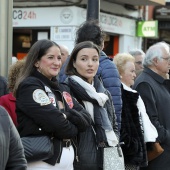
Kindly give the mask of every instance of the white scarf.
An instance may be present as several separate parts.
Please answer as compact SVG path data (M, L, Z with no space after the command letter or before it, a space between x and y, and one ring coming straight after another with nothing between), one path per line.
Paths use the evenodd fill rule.
M106 101L109 99L107 95L103 93L97 93L96 90L93 85L90 84L86 82L82 79L80 77L73 75L75 76L69 76L75 81L82 87L84 88L87 93L92 99L96 99L98 103L101 107L103 107ZM118 141L114 131L113 130L109 131L107 131L109 130L105 131L106 136L108 144L110 145L108 146L116 146L118 143ZM83 101L84 104L86 109L89 113L91 115L93 122L94 120L94 114L93 110L94 108L92 103L87 101Z

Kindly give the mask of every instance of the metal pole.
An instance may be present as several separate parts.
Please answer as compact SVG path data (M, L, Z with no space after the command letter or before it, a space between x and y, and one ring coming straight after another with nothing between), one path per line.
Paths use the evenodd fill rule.
M7 77L8 73L8 69L12 62L12 35L13 30L12 25L12 16L13 4L13 0L0 0L0 26L1 24L0 31L0 75Z
M91 19L99 20L99 16L100 6L100 0L88 0L87 5L87 15L86 20L93 20Z

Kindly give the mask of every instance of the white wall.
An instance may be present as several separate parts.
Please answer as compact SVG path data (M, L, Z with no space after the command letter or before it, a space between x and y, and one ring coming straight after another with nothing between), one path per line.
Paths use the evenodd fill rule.
M130 51L132 49L141 49L142 45L142 39L137 37L127 36L128 35L124 36L126 35L121 35L119 38L119 52L121 53L125 52L125 53Z

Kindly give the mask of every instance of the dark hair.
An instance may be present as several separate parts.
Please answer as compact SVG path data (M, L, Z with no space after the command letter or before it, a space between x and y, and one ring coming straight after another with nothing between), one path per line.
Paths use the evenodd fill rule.
M33 44L28 53L25 59L25 63L23 69L23 70L15 85L14 92L14 96L19 85L25 78L29 76L36 70L35 63L40 60L42 56L43 56L47 53L48 49L52 47L52 46L56 46L60 49L59 45L52 41L51 40L43 39L44 40L39 40Z
M99 46L99 48L101 48L104 40L105 35L100 26L99 25L98 20L89 20L91 21L86 21L82 24L80 26L76 32L75 44L77 44L84 41L91 41L95 44Z
M83 49L85 48L89 48L96 49L96 50L98 53L99 55L100 51L97 45L96 46L93 42L89 41L83 41L85 42L78 43L74 48L70 56L67 66L65 71L66 75L76 75L82 78L83 77L79 75L77 71L74 67L73 64L75 60L76 62L78 52Z

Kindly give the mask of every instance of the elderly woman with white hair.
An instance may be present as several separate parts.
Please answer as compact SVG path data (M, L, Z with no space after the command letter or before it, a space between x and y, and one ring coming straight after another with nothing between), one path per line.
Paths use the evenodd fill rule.
M136 170L140 167L147 166L146 151L146 142L155 142L158 135L156 130L155 128L150 121L150 120L146 112L145 106L138 92L132 89L131 87L134 83L134 80L136 76L135 69L135 60L133 56L129 54L125 53L119 53L114 57L114 61L117 67L119 72L122 85L122 99L123 103L122 112L122 118L120 136L120 142L124 143L124 145L122 145L122 149L124 154L126 169L131 170Z

